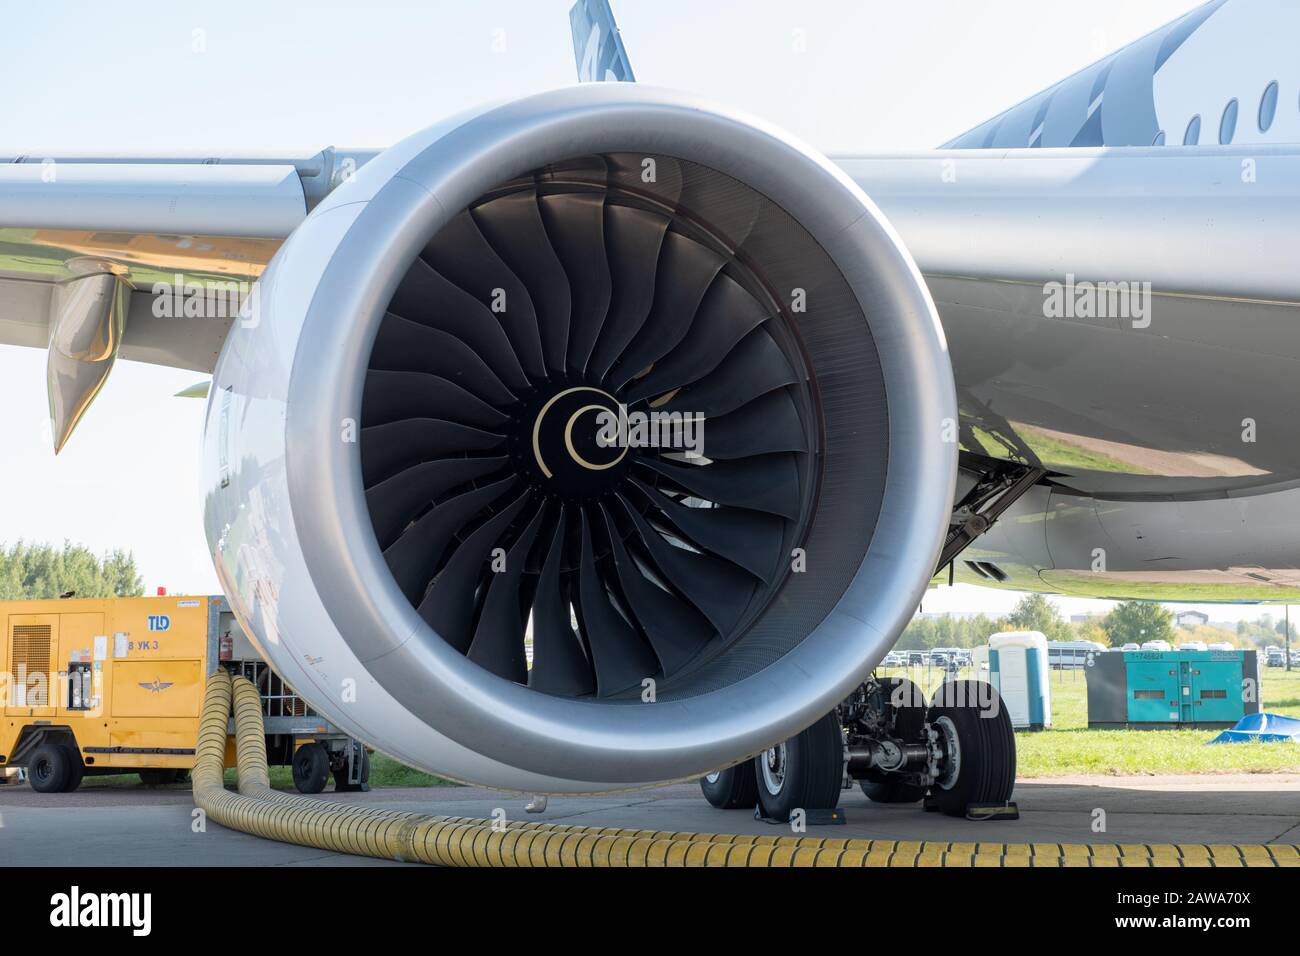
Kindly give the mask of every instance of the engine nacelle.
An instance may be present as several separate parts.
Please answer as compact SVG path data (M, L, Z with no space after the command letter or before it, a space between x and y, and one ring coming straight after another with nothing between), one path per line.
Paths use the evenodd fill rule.
M613 82L551 92L455 118L393 146L336 189L291 236L261 279L252 311L233 328L215 372L205 433L206 529L226 595L241 623L279 673L324 716L399 760L458 780L535 792L596 792L694 776L735 762L805 728L842 700L890 648L920 602L947 526L956 470L955 395L939 319L915 265L875 206L829 161L776 130L677 93Z

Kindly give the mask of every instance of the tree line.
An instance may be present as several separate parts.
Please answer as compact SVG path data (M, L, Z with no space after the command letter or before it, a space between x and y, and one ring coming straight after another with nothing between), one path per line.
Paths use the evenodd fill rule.
M31 544L21 540L8 547L0 546L0 600L59 598L70 593L83 598L126 597L143 595L144 587L132 553L116 549L98 557L86 547L65 541L60 548L50 544Z
M994 617L982 614L971 616L913 617L896 646L901 650L920 650L938 647L971 647L984 645L991 634L1001 631L1029 630L1042 632L1050 641L1090 640L1105 646L1121 647L1125 644L1159 640L1176 643L1173 613L1161 604L1144 601L1123 601L1105 615L1097 615L1080 622L1070 622L1063 617L1053 602L1042 594L1027 594L1006 616ZM1208 626L1201 626L1177 635L1180 640L1223 641L1244 647L1280 644L1285 631L1284 623L1265 613L1257 622L1238 622L1235 632ZM1291 625L1292 640L1296 638L1296 624Z

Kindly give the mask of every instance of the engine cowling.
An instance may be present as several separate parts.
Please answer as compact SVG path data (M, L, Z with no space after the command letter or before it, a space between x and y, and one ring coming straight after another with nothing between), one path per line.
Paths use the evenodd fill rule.
M205 432L206 526L221 582L244 628L283 677L323 715L399 760L458 780L539 792L592 792L695 776L745 757L808 726L850 692L891 646L922 597L947 524L956 467L954 390L941 327L919 272L877 208L827 160L778 131L683 95L629 84L595 84L543 94L457 117L393 146L336 189L287 240L258 285L252 308L233 328L214 374Z

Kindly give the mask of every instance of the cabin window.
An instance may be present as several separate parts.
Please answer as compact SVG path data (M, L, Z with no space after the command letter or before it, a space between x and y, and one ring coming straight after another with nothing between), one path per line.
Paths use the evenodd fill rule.
M1235 133L1238 111L1238 102L1234 97L1225 107L1221 119L1219 134L1219 143L1226 145L1231 143Z
M1278 97L1278 81L1272 81L1266 87L1261 97L1258 115L1258 127L1260 132L1266 132L1271 126L1275 117Z

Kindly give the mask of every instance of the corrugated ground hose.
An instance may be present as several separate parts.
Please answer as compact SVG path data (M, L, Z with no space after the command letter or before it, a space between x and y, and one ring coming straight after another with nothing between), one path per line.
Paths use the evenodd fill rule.
M260 699L255 686L220 669L207 683L193 775L194 802L213 822L264 838L338 852L456 867L648 867L683 866L782 867L977 866L1300 866L1300 848L1293 845L1097 845L956 843L730 835L580 827L544 823L504 822L351 806L284 793L270 788ZM239 792L228 791L224 784L224 756L232 701L235 717Z

